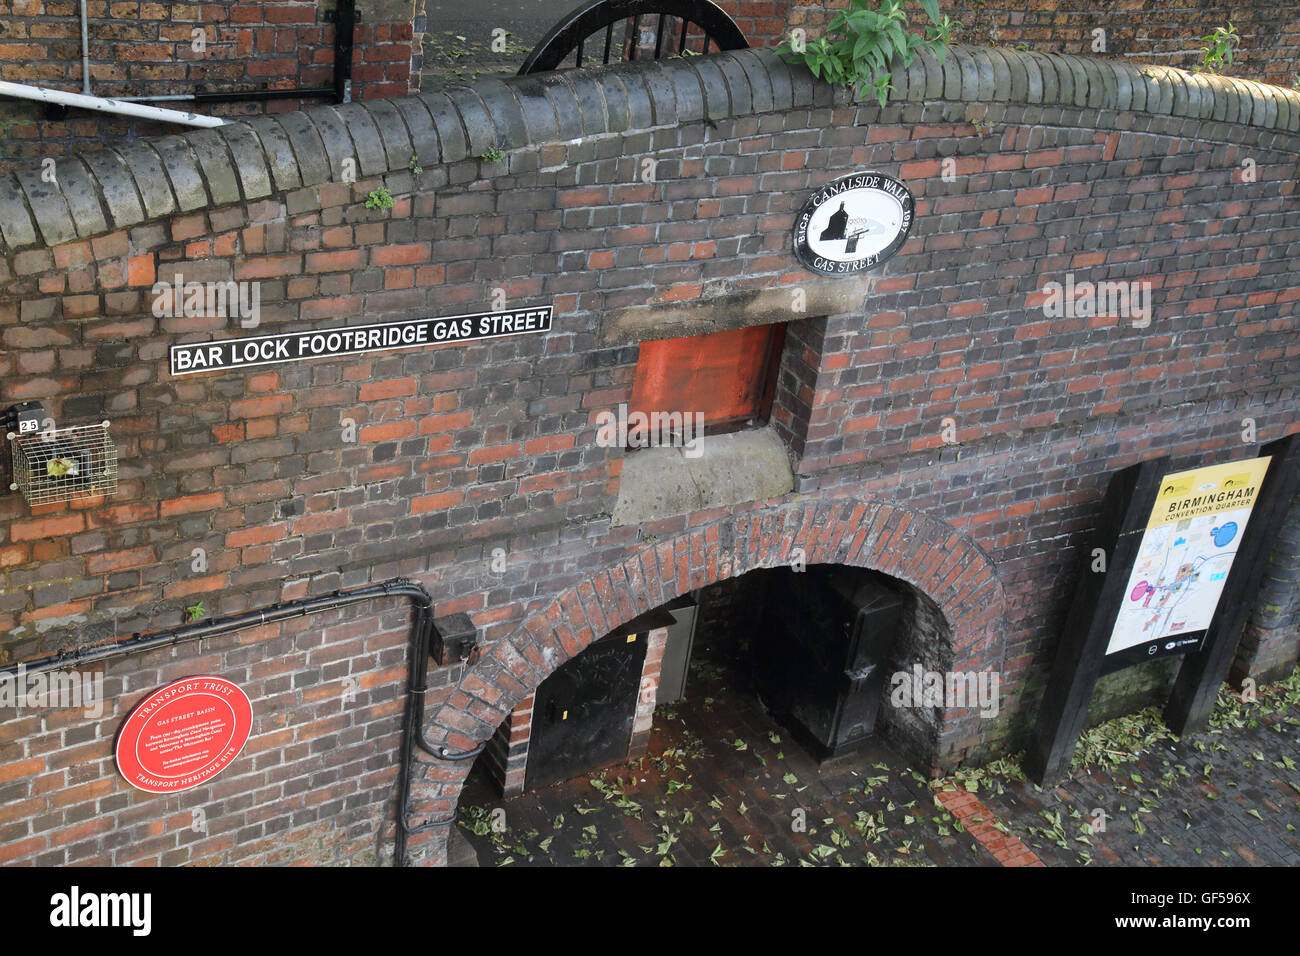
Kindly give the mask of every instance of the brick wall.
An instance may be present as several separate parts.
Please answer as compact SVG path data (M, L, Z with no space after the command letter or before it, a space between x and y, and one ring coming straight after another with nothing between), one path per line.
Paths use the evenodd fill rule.
M504 796L522 793L525 785L525 775L532 724L531 720L535 695L530 693L518 703L498 728L486 750L486 763L488 772L500 787Z
M663 657L668 637L668 628L652 628L643 636L647 643L647 650L642 672L627 757L630 762L638 759L647 753L661 674Z
M334 87L335 0L243 3L112 2L89 0L87 7L91 95L105 97L176 95L195 92ZM81 31L77 3L52 0L18 0L0 5L0 80L82 93ZM35 102L0 99L0 167L11 168L23 160L63 156L98 143L114 143L175 131L176 125L45 106ZM411 2L361 0L354 38L352 97L358 100L405 94L409 91L412 53ZM181 101L154 103L162 107L226 117L285 112L334 99L333 95L230 103Z
M1241 38L1233 64L1222 71L1227 75L1292 87L1300 70L1300 3L1263 0L1227 3L1196 0L1066 0L1059 2L1024 0L994 4L940 0L941 12L963 26L954 36L963 42L1054 53L1068 53L1112 58L1141 65L1155 64L1192 70L1202 61L1205 36L1231 22ZM806 3L795 0L775 5L785 10L787 29L804 28L811 39L821 35L834 13L848 5L846 0ZM904 5L914 28L930 24L917 0L910 0ZM769 36L763 35L761 45L771 43Z
M752 47L774 46L780 43L787 28L793 4L788 0L722 0L718 4L735 22Z
M337 611L116 659L81 671L103 673L103 713L88 717L84 708L0 710L0 862L42 865L278 865L298 862L363 865L392 860L394 799L408 651L409 613L403 604L389 600L347 612ZM134 789L116 774L112 748L118 729L132 708L154 689L175 679L214 672L238 683L251 700L254 716L252 736L235 763L212 781L183 793L157 796Z
M483 653L464 673L439 670L429 739L459 748L485 741L549 671L618 623L679 594L805 553L808 560L874 567L919 589L949 624L939 658L964 671L1000 670L1004 695L998 719L943 712L929 765L950 766L1024 745L1109 473L1163 453L1179 468L1252 455L1241 420L1253 418L1259 443L1298 429L1294 187L1300 93L1100 60L966 48L896 73L897 99L885 108L854 104L766 53L748 52L545 79L481 80L473 89L316 110L90 154L59 164L57 186L43 184L35 167L0 176L0 404L39 399L61 426L109 418L122 463L114 498L30 509L15 495L0 497L0 645L11 661L116 635L174 625L197 596L213 616L404 574L422 581L442 613L468 612L483 635ZM790 320L777 403L798 487L786 497L626 526L611 525L624 453L594 443L595 414L629 398L639 339L678 334L704 316L733 325ZM185 280L258 282L261 333L489 309L497 288L511 307L554 303L552 333L172 378L166 359L169 344L253 334L234 317L155 310L154 282L180 273ZM846 303L796 315L769 307L798 286L813 304L838 301L791 256L793 213L812 188L859 167L900 175L917 196L917 219L904 249ZM1151 323L1044 316L1041 287L1073 271L1079 280L1151 281ZM421 759L415 807L432 819L452 810L467 766ZM1116 712L1158 698L1168 684L1121 679L1106 693ZM48 753L20 773L52 801L67 782ZM92 737L104 794L126 792L108 764L111 721ZM417 859L445 860L445 828L412 841ZM26 819L28 837L72 825L45 815ZM396 199L391 210L366 209L365 198L382 184ZM628 311L650 308L651 324L629 335ZM642 159L657 159L655 183L641 181ZM504 142L505 162L475 158ZM942 441L945 418L956 425L957 444Z
M910 673L918 663L924 672L945 674L953 670L951 638L947 622L940 608L923 592L914 587L895 585L905 601L900 622L900 636L886 665L888 674ZM919 765L926 766L933 754L941 750L942 720L939 708L895 706L892 680L886 680L878 718L878 733L887 738L899 753Z

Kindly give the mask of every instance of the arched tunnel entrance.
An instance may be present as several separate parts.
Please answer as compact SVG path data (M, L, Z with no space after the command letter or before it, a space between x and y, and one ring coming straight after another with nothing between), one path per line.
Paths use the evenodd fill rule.
M953 659L952 628L938 605L914 585L876 571L840 565L794 566L757 569L696 590L621 625L560 666L504 720L465 783L452 861L485 865L918 865L973 857L957 823L932 801L925 769L934 763L945 702L912 693L914 673L950 673Z
M876 572L904 594L922 594L939 613L911 611L913 619L942 620L947 628L917 645L926 628L915 626L894 646L921 652L911 663L914 672L938 676L946 663L949 675L1000 671L1006 651L1005 596L991 560L966 534L926 513L878 499L846 497L761 503L749 511L710 515L683 530L623 551L597 572L578 577L571 587L540 605L505 637L492 642L428 718L425 734L432 746L463 753L494 741L514 745L531 736L531 725L515 724L514 714L558 668L641 616L717 586L735 589L730 603L752 606L743 589L766 579L752 571L827 565ZM936 770L953 768L967 749L978 745L985 727L977 700L950 705L941 693L933 708L924 700L909 717L890 715L882 708L881 726L895 729L877 738L901 749L891 765L908 766L923 779ZM449 836L460 828L449 824L473 766L467 761L419 759L413 768L412 807L415 822L430 821L411 841L412 860L453 861L458 855ZM508 788L524 782L510 776L520 771L507 748L501 778ZM726 653L691 655L701 666L725 661ZM489 803L504 814L500 794ZM643 720L641 730L650 732L657 723ZM736 689L745 686L739 676L728 683ZM662 730L674 724L667 718L656 725ZM649 752L661 745L647 737ZM719 647L740 648L720 638ZM754 693L745 698L761 710ZM672 796L688 791L679 783ZM783 754L801 753L788 745Z

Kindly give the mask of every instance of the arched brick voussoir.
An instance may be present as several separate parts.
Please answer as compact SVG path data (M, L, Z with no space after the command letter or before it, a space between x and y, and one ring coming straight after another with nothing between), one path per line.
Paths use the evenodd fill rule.
M1004 656L1006 599L993 562L973 540L943 521L922 512L879 500L848 497L816 502L795 500L728 515L633 551L569 589L525 620L514 632L488 649L480 661L469 669L450 698L432 715L428 736L432 742L466 742L466 734L478 727L475 743L484 742L511 711L559 666L616 627L693 589L759 569L787 564L799 557L806 564L843 564L880 571L913 585L936 602L951 627L954 670L1000 666Z

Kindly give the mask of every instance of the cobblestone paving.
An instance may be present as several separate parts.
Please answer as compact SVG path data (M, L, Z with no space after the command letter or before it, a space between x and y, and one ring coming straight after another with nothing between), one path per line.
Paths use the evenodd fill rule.
M1223 697L1211 731L1181 741L1161 740L1154 710L1095 729L1081 752L1104 766L1077 770L1065 784L1044 791L1019 778L1011 760L937 784L911 769L884 745L820 769L764 712L736 659L698 648L685 701L657 711L649 755L633 766L619 766L504 801L477 769L461 802L461 825L481 865L708 866L1000 865L935 798L934 786L970 788L993 816L970 820L1019 839L1047 865L1189 866L1256 865L1300 865L1300 673L1263 692L1254 704ZM1124 749L1135 741L1149 745L1134 757Z

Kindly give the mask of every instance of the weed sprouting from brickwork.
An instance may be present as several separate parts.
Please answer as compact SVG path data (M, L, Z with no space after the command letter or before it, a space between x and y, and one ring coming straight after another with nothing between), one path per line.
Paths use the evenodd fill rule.
M1195 68L1196 72L1218 73L1224 67L1233 65L1235 48L1240 44L1240 37L1230 21L1226 27L1216 27L1212 33L1200 38L1205 45L1202 49L1202 60Z
M386 187L379 187L369 193L365 203L367 209L387 210L392 208L395 204L395 200Z
M945 15L940 14L938 0L922 0L922 7L932 22L925 37L908 31L909 21L901 0L882 0L877 4L864 0L851 0L849 8L838 12L827 26L827 34L810 43L805 43L802 36L791 36L777 50L806 64L815 76L832 83L855 88L858 96L871 89L883 109L893 88L888 71L891 61L898 55L904 65L910 65L918 49L929 49L941 62L945 57L954 23Z

